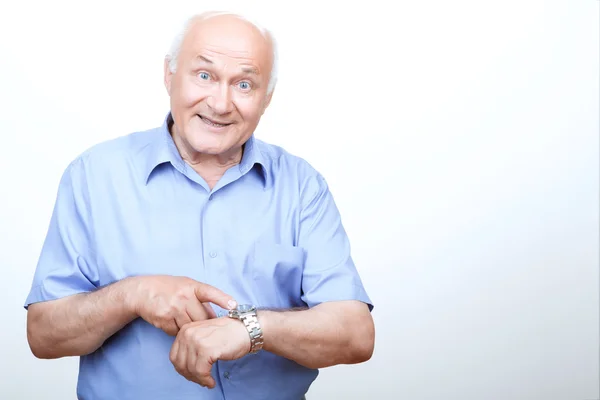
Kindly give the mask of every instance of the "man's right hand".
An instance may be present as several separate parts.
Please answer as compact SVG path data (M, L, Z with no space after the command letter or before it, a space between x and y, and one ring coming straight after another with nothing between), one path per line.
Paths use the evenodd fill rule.
M136 277L135 291L132 295L133 305L136 313L147 322L173 336L177 335L181 327L190 322L204 320L217 317L209 303L213 303L225 309L230 309L236 306L235 300L229 295L210 285L185 277L162 275L153 275L149 276L140 276Z

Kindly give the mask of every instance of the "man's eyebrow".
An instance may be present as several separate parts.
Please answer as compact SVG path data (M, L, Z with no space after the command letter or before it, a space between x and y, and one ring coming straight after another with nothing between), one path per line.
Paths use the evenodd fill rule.
M259 75L259 72L257 68L256 67L246 66L242 68L242 70L244 73L251 74Z
M213 64L213 61L201 55L198 55L195 61L201 61L205 62L209 64Z

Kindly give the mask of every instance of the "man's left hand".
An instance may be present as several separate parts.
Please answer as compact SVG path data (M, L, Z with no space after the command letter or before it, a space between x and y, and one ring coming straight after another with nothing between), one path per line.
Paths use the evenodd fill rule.
M211 374L212 366L217 360L233 360L238 359L249 353L251 346L250 337L245 327L241 321L227 317L212 319L188 323L181 328L176 337L170 353L170 359L177 372L189 380L209 388L214 388L216 384Z

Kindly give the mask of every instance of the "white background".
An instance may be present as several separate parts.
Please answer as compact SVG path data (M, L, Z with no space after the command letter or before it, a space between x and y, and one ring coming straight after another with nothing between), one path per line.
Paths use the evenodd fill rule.
M341 210L361 275L374 303L377 332L376 351L369 363L325 369L309 393L309 399L344 399L577 400L599 398L599 40L599 2L595 0L534 1L444 1L336 2L172 1L60 2L2 2L0 9L0 263L3 275L0 279L0 399L75 399L77 358L45 361L33 358L26 343L24 302L47 228L60 176L70 159L97 142L161 124L169 103L162 81L162 61L173 34L187 15L216 7L249 12L274 30L280 44L281 73L273 101L256 134L307 159L327 177Z

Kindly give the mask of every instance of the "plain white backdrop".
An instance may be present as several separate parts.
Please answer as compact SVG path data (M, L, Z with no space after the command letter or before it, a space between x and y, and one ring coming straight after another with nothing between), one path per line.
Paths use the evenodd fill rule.
M377 337L374 358L365 364L325 369L308 394L309 400L338 399L582 400L599 398L599 2L594 0L534 1L474 1L326 2L124 1L81 2L58 0L31 2L3 2L0 8L0 229L0 399L74 399L78 359L37 360L27 348L23 305L47 229L61 173L72 158L97 142L160 124L169 108L163 84L163 57L180 23L190 14L216 8L251 13L273 30L280 44L280 83L256 135L307 159L328 178L353 246L353 255L375 307Z

